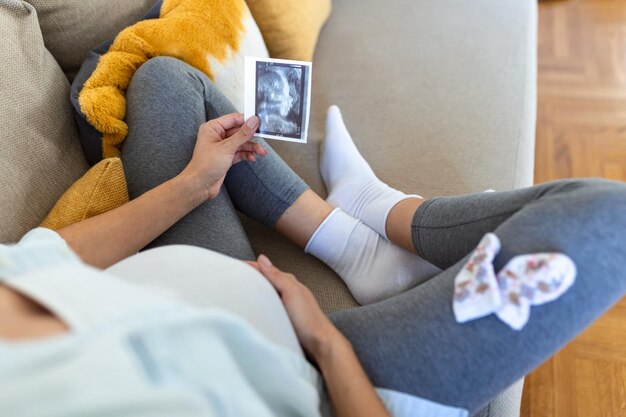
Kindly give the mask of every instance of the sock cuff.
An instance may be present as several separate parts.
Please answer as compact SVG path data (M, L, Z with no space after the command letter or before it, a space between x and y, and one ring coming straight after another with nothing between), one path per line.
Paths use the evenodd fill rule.
M341 211L342 210L338 207L337 207L330 213L318 227L312 235L304 249L304 252L308 254L310 251L312 244L314 241L316 237L323 228L337 213Z
M423 199L423 197L417 194L407 195L397 191L399 194L396 200L390 204L389 204L384 213L382 226L379 232L385 239L389 240L386 231L386 225L388 217L392 209L398 204L402 201L413 198L419 199Z

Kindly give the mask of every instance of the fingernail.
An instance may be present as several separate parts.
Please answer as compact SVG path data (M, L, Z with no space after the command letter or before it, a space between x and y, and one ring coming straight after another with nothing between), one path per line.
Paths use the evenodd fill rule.
M269 267L273 265L272 264L270 260L264 255L260 255L258 259L259 263L265 267Z
M257 127L258 125L258 120L259 120L257 116L252 116L247 120L246 124L248 127L253 129Z

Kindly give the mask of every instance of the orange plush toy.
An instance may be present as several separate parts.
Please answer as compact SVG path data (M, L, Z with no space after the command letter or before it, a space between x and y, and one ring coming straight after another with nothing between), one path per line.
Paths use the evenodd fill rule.
M243 97L243 82L239 74L243 74L244 55L252 55L266 57L267 53L262 37L250 13L244 0L163 0L159 18L140 21L119 34L106 54L102 55L94 72L86 82L78 97L81 112L95 129L102 134L102 153L105 158L119 155L119 149L128 132L128 128L125 122L126 105L125 94L132 77L139 67L152 57L163 56L175 57L199 69L209 76L236 107L241 108Z

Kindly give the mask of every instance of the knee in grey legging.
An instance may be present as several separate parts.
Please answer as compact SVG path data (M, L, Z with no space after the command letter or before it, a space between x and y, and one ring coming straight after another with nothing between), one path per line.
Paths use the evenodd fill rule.
M202 123L222 115L237 112L232 104L220 93L203 73L174 58L160 57L151 59L141 66L132 79L127 92L127 110L126 121L129 127L128 136L124 142L121 155L131 198L135 198L179 174L186 166L191 158L195 144L199 127ZM280 216L308 187L264 141L259 141L270 152L255 163L240 162L230 169L225 179L224 187L216 198L199 206L151 243L148 247L153 247L171 244L186 244L203 247L237 258L252 259L254 255L234 208L269 227L273 227Z
M368 374L376 385L404 392L445 404L458 406L474 412L508 386L540 364L590 324L626 293L626 184L601 180L565 180L514 191L436 198L426 201L415 213L412 228L414 244L418 253L444 271L421 285L395 297L376 304L333 314L333 322L351 341ZM455 277L467 259L467 255L487 232L494 232L502 241L502 248L494 263L497 272L513 257L522 254L557 251L571 256L577 267L576 283L562 296L553 302L532 308L529 323L520 331L513 331L493 315L463 324L456 323L452 309L452 297Z
M475 411L509 385L541 363L588 325L626 293L626 186L621 183L593 180L572 180L550 183L522 190L430 199L419 208L414 216L413 239L418 253L445 271L418 287L383 302L333 314L331 318L352 343L368 374L376 385ZM127 94L127 118L129 134L123 146L122 155L131 197L136 197L178 174L191 158L199 125L204 121L235 110L203 74L173 58L155 58L143 65L133 78ZM502 242L502 249L495 261L497 270L517 254L550 251L564 252L575 261L578 271L576 283L558 300L532 309L530 321L521 332L514 331L492 316L462 324L455 323L451 307L454 279L469 253L486 232L495 232ZM153 242L150 246L181 243L205 247L239 258L251 258L253 253L232 206L270 227L307 187L268 146L264 144L271 154L254 163L242 162L234 166L226 177L225 188L215 200L203 204Z

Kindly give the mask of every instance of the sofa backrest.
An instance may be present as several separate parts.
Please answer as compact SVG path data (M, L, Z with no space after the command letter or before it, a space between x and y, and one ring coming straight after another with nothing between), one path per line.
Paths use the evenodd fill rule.
M45 47L35 10L30 4L17 0L0 0L0 233L0 243L17 241L25 232L39 224L65 190L84 173L87 165L79 143L69 101L69 83L63 72L51 54Z
M15 242L27 231L40 223L66 189L86 171L87 165L80 145L69 98L69 83L90 50L140 18L154 4L155 0L0 0L0 159L0 243Z
M156 1L150 0L27 0L35 9L38 15L41 29L46 47L55 58L70 80L74 77L90 50L108 39L113 37L122 29L132 24L140 19Z

